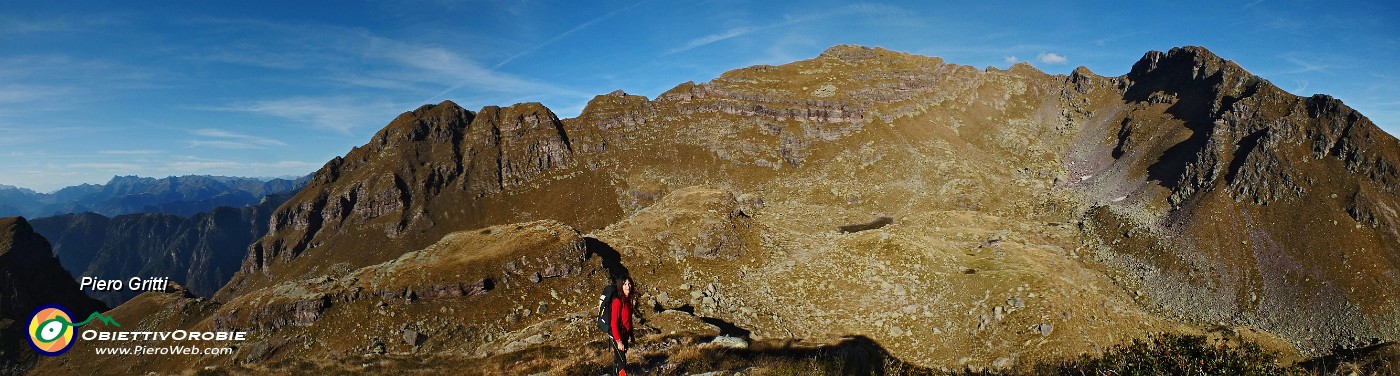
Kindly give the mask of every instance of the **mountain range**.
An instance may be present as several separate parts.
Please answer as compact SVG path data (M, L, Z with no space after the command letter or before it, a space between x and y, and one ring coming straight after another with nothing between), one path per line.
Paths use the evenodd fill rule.
M258 203L265 195L298 189L305 184L306 177L291 180L279 178L268 179L216 176L189 175L176 177L157 178L130 176L115 176L105 184L84 184L63 188L51 193L38 193L28 189L0 184L0 216L23 216L29 218L88 212L109 216L139 213L164 213L182 216L189 216L199 212L206 212L222 206L239 207Z
M116 373L174 372L197 369L238 372L343 372L596 373L605 366L608 345L591 321L606 276L626 271L638 281L642 366L647 373L684 374L717 370L755 372L775 365L751 360L773 352L862 359L879 367L1030 372L1036 364L1104 352L1132 340L1168 332L1252 343L1289 364L1361 349L1393 349L1400 333L1400 239L1397 218L1400 142L1334 97L1298 97L1199 46L1148 52L1124 76L1100 76L1081 66L1067 75L1048 75L1027 64L981 69L878 48L839 45L810 60L731 70L706 83L683 83L653 99L619 92L595 97L577 118L560 119L538 102L469 111L448 100L401 114L362 146L326 163L301 190L269 214L266 234L249 245L236 273L208 300L181 290L145 293L107 312L145 330L249 331L234 356L104 358L77 346L61 359L41 359L35 369L46 374L98 369ZM728 363L704 360L727 352L752 355Z
M40 218L29 221L35 231L49 240L63 268L72 272L76 278L88 277L106 280L126 280L133 277L150 278L166 278L183 286L196 295L209 297L227 282L239 268L249 245L265 233L272 211L290 197L293 192L281 192L266 196L258 203L240 207L223 206L189 216L161 213L146 213L119 215L111 218L91 212ZM89 291L89 295L114 307L137 295L137 291Z

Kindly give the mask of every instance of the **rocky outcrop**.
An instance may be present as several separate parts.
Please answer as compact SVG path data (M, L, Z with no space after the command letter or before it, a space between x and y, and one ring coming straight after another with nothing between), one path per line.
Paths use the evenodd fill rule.
M683 188L668 194L656 203L609 227L598 235L603 238L633 239L654 257L681 260L692 258L730 260L738 259L748 250L756 248L757 236L754 222L740 210L738 201L732 192L714 187L695 186Z
M485 150L496 149L498 168L498 190L505 190L530 183L535 178L551 170L568 167L573 164L573 152L569 138L558 118L550 111L538 103L527 103L509 107L504 109L492 106L484 107L470 127L484 133L478 133L482 138L493 141L486 144Z
M573 229L555 221L540 221L451 233L426 249L407 253L392 261L355 270L334 278L328 277L289 282L240 296L224 305L213 317L214 326L221 329L270 330L290 325L305 326L314 324L328 308L338 305L361 305L364 301L379 302L411 303L420 299L470 299L512 284L528 286L554 279L580 277L587 268L584 239Z
M0 218L0 371L22 373L31 365L37 356L31 349L25 333L31 314L43 304L57 304L64 307L73 315L83 315L107 310L103 304L84 295L79 289L78 283L62 268L45 238L34 232L28 221L21 217Z
M756 117L773 121L802 120L800 121L827 123L845 123L860 122L864 119L863 110L850 104L829 100L816 99L802 100L777 96L749 94L743 91L731 90L723 85L701 85L687 84L676 87L658 97L659 100L668 101L689 102L693 105L680 107L682 113L689 115L700 114L721 114L745 117ZM695 101L695 99L707 99L703 101Z
M443 215L467 216L466 225L487 223L483 213L456 213L464 209L475 212L479 202L501 199L503 192L526 189L536 184L542 175L576 165L571 137L562 123L551 111L536 102L504 107L487 106L478 112L468 111L447 100L439 105L428 105L398 117L367 144L327 163L313 178L308 188L274 213L267 236L252 244L240 271L250 275L271 275L276 265L289 263L307 250L335 241L338 234L365 231L379 234L402 247L421 247L428 244L422 236L402 238L404 233L446 233L433 225ZM375 251L365 259L394 258L397 253ZM445 205L456 208L446 213L440 211Z

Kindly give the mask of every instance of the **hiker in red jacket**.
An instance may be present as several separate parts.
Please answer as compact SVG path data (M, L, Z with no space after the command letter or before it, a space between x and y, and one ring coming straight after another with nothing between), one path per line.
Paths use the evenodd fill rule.
M618 293L614 294L610 307L611 316L608 320L611 338L613 342L614 354L614 373L625 376L626 352L632 343L633 328L632 323L632 314L633 308L631 296L633 292L633 282L630 276L623 276L616 281Z

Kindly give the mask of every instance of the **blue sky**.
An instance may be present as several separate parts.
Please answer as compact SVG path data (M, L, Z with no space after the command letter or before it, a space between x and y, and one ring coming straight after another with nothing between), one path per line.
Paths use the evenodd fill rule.
M1343 99L1392 134L1400 134L1400 11L1396 2L1245 1L1131 4L1120 2L918 2L562 1L398 1L182 2L154 5L129 2L9 2L0 8L0 183L48 191L72 184L104 182L114 175L163 176L193 174L248 176L303 175L363 142L399 113L448 98L470 109L528 101L543 102L563 118L575 116L592 96L619 89L652 97L684 81L705 82L728 70L756 64L779 64L813 57L833 44L859 44L940 57L953 64L1005 67L1024 60L1049 73L1066 74L1081 64L1102 75L1123 75L1146 51L1200 44L1297 95L1324 93Z

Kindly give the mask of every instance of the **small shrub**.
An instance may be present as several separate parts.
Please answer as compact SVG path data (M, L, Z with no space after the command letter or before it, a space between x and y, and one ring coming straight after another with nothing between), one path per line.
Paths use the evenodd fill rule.
M1036 366L1036 374L1111 375L1201 375L1264 375L1303 374L1302 370L1295 367L1283 367L1278 364L1276 356L1265 351L1252 342L1245 342L1237 346L1231 346L1221 340L1211 341L1203 336L1164 334L1150 337L1146 340L1136 339L1130 344L1115 346L1100 357L1082 356L1077 359L1055 363L1047 363Z

